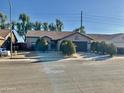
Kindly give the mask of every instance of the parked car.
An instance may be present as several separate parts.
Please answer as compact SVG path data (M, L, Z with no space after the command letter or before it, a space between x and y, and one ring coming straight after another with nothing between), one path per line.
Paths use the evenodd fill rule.
M4 48L0 48L0 56L8 56L8 51Z

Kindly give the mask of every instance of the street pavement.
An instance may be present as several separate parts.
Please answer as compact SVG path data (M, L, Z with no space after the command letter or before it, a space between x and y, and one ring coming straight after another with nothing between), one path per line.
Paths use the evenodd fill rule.
M52 92L53 90L51 84L51 83L48 78L46 73L43 70L43 66L39 64L33 64L29 62L25 62L25 63L20 61L18 62L10 62L0 63L0 93L54 93Z
M67 60L59 60L43 62L38 61L34 62L28 61L16 60L12 62L11 61L5 62L0 62L0 93L124 93L124 58L116 58L116 57L112 59L107 59L100 61L90 61L74 59L72 61L71 59Z

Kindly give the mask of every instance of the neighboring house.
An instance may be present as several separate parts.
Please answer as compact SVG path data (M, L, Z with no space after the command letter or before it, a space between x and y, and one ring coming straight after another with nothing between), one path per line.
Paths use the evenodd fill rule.
M26 34L26 39L27 47L28 49L32 49L35 45L38 38L43 38L47 40L49 45L47 46L49 46L48 50L59 50L60 48L61 42L64 40L71 40L76 46L76 50L79 51L83 51L85 52L90 50L90 46L93 39L89 36L85 34L82 34L78 32L58 32L42 31L28 31L27 36Z
M19 35L16 30L12 30L14 35L15 36L17 41L16 42L14 45L15 45L17 51L18 50L26 50L26 44L24 38L24 37Z
M5 30L0 30L0 47L3 47L9 50L10 48L11 39L10 36L10 30L9 30L3 29ZM15 35L12 33L12 43L15 44L17 40L16 39Z
M118 34L107 34L109 35L105 34L87 34L90 36L95 40L93 41L100 41L98 42L104 41L108 43L113 43L117 48L118 55L119 54L124 54L124 34L122 33Z
M0 31L0 47L7 48L5 49L10 50L11 38L10 30L6 29L3 30L2 28ZM20 36L19 35L15 30L12 30L12 40L13 48L20 46L17 44L24 43L25 43L23 38Z

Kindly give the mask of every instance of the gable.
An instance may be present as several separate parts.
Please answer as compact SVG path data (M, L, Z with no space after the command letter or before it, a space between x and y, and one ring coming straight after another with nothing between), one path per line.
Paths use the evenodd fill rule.
M76 33L72 34L68 36L61 39L61 40L65 40L78 41L89 41L93 40L89 37L85 35L79 33Z

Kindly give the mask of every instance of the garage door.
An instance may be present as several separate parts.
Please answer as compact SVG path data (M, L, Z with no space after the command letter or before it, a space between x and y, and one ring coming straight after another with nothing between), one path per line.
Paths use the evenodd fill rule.
M79 53L79 51L86 52L87 50L87 42L83 42L75 41L73 42L76 46L76 49Z
M117 54L124 54L124 48L117 48Z

